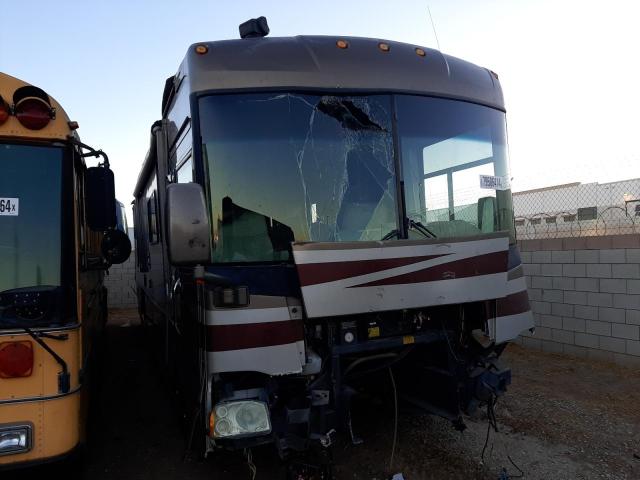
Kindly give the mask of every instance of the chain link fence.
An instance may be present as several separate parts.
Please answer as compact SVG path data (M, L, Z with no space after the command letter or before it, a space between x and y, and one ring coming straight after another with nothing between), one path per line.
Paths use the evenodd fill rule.
M514 211L517 236L520 240L529 239L575 237L640 233L640 178L602 184L594 183L585 184L575 183L560 185L513 193Z

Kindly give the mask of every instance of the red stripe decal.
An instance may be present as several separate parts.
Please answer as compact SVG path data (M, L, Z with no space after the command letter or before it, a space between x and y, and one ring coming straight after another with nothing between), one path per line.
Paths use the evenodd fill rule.
M412 264L444 256L449 254L439 254L416 257L411 257L389 258L366 260L341 262L298 264L297 267L301 287L340 280Z
M289 320L285 321L228 325L207 325L207 350L213 352L246 349L288 344L303 340L303 324L301 320Z
M510 295L504 298L497 299L497 316L502 317L527 312L530 310L528 291L524 290Z
M375 281L353 286L347 288L353 288L377 286L418 283L428 282L440 280L452 280L461 278L486 275L507 272L508 251L500 251L463 259L450 262L401 275L390 277Z

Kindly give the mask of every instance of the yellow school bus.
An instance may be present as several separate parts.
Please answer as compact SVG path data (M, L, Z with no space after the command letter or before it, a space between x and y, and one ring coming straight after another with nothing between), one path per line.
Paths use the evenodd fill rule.
M106 154L81 143L77 134L78 124L70 120L61 106L42 89L0 72L0 247L0 469L35 464L63 458L74 452L85 440L89 385L107 315L106 290L103 284L104 271L112 264L125 261L131 249L127 235L117 228L113 176ZM97 157L98 166L87 167L86 157Z

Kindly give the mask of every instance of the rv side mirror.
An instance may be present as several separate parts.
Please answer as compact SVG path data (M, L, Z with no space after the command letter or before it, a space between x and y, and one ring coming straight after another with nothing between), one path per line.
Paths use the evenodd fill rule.
M116 206L114 180L113 172L109 168L103 167L91 167L87 169L85 176L86 216L88 225L91 230L100 232L112 229L116 226Z
M103 256L109 264L117 264L124 263L129 258L131 251L131 243L127 234L118 229L105 231L101 244L101 251Z
M167 187L166 214L166 235L170 262L175 265L193 265L210 262L211 238L210 224L203 191L201 185L194 183L183 183L179 184L171 184Z
M478 227L482 232L489 233L494 232L498 223L497 218L496 197L483 197L478 199Z

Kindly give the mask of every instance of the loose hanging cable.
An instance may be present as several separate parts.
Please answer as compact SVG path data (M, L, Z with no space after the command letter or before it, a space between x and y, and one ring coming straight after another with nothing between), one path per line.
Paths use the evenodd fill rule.
M487 404L487 411L488 423L486 436L484 445L482 450L481 459L482 464L484 464L484 456L488 443L491 430L492 428L498 434L497 419L495 413L495 405L497 402L497 396L493 393ZM512 479L524 477L524 472L513 460L507 453L507 458L512 465L519 471L519 475L509 475L504 467L500 475L500 478Z
M493 393L491 396L487 404L487 411L488 423L486 436L484 445L482 450L481 457L481 461L484 465L484 457L485 453L488 443L491 429L493 428L498 433L497 425L494 408L497 398Z
M255 480L256 475L257 471L257 468L254 463L252 457L252 452L250 448L244 448L244 453L251 477L251 480Z

